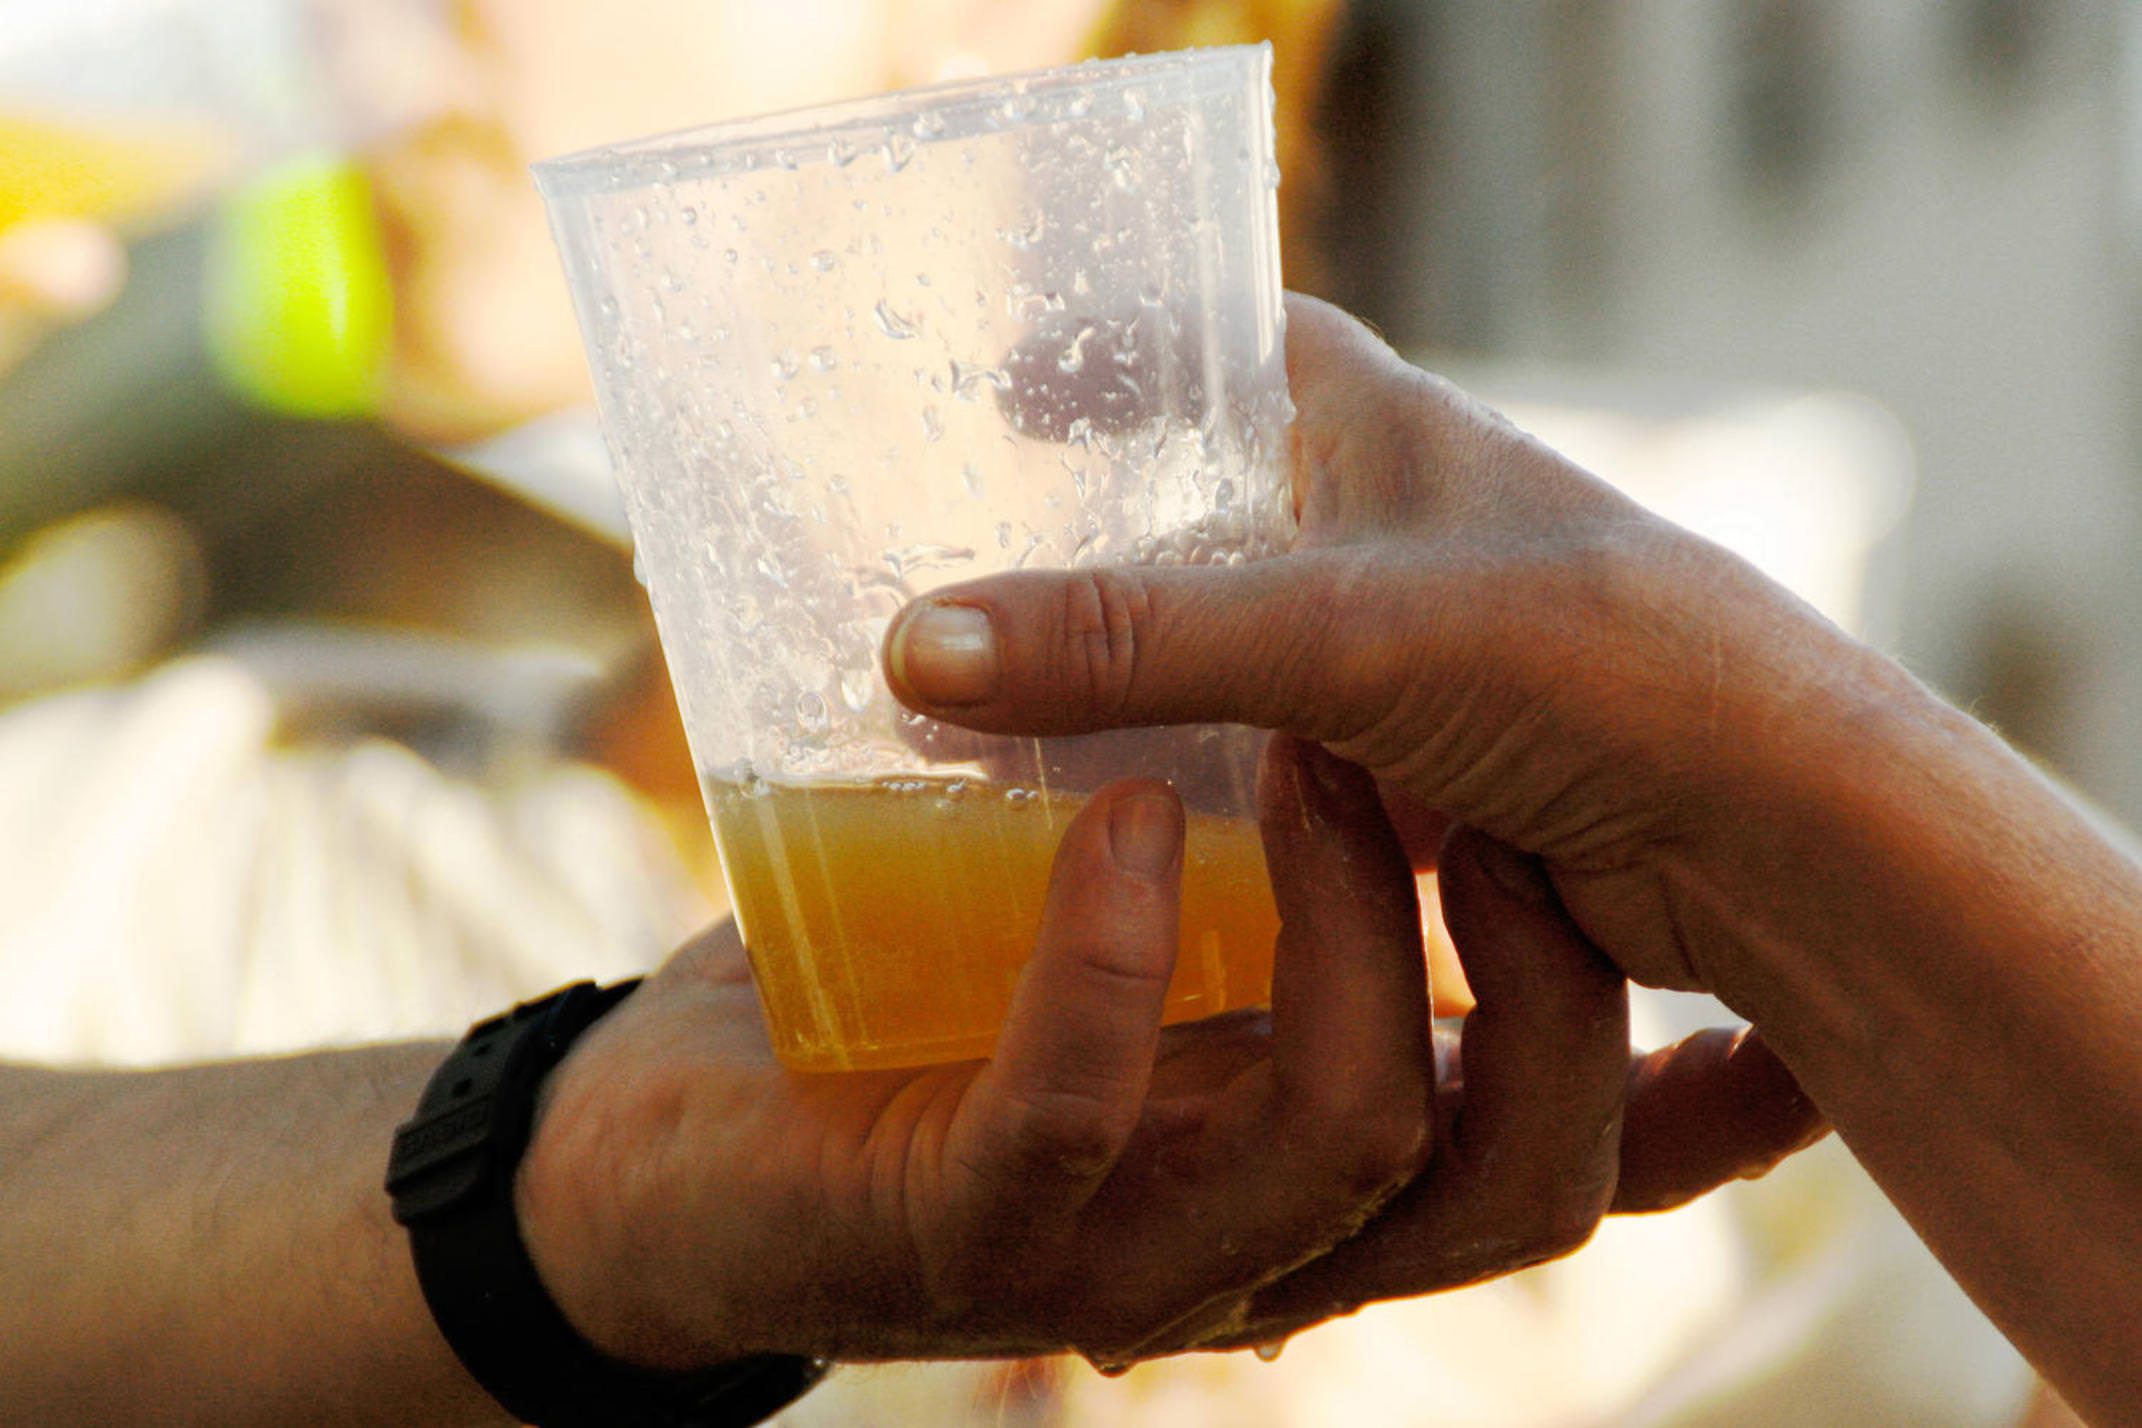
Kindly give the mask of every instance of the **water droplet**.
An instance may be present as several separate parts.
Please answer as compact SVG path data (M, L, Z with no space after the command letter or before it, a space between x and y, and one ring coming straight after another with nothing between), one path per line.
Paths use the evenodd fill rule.
M835 167L845 167L854 161L860 153L859 147L845 137L837 136L829 141L827 148L827 158Z
M1085 361L1084 343L1091 338L1095 330L1092 325L1082 325L1071 343L1067 345L1059 355L1056 364L1059 371L1069 374L1078 372L1083 368Z
M785 170L796 170L799 166L799 161L795 153L785 148L775 149L772 157L776 165Z
M837 266L838 260L837 255L831 251L822 249L812 254L811 265L816 271L823 272L831 271Z
M971 461L963 464L961 474L963 487L970 498L980 498L983 494L983 483L982 474L976 465Z
M873 313L880 331L890 338L901 340L916 337L917 323L892 309L888 300L881 298L874 306Z
M685 205L680 211L680 218L685 226L694 226L698 223L700 216L699 208L692 205Z
M1142 122L1145 116L1145 106L1141 92L1134 88L1126 88L1121 95L1125 119L1132 123Z
M1024 809L1034 805L1038 797L1037 791L1015 786L1005 791L1004 798L1007 805L1014 809Z
M1134 1366L1129 1362L1100 1359L1088 1359L1092 1366L1101 1375L1111 1378L1119 1378L1129 1373Z
M792 350L784 349L770 362L771 372L777 383L785 383L797 376L801 366L800 360Z
M807 691L797 696L795 707L797 724L803 732L812 734L823 733L830 725L830 712L823 696L814 691Z
M733 265L739 261L740 255L737 249L733 247L727 247L722 250L722 257L725 262Z
M810 364L814 370L820 373L829 373L838 367L838 357L830 346L822 345L812 349L810 356Z
M1046 215L1036 211L1025 224L1008 226L996 230L997 237L1013 249L1023 251L1031 249L1041 241L1046 231Z
M911 126L912 131L917 138L924 139L932 138L944 132L946 125L945 117L933 110L926 110L916 116Z
M1118 190L1130 190L1137 184L1137 154L1126 146L1117 145L1108 149L1103 155L1103 167Z
M1285 1340L1275 1340L1256 1345L1253 1350L1255 1357L1260 1361L1267 1364L1275 1362L1281 1357L1285 1347Z
M941 439L945 431L943 419L938 407L933 404L926 404L921 410L921 420L926 442L933 443Z
M999 392L1010 389L1011 381L1009 374L1002 369L980 364L971 365L954 358L950 364L950 383L952 394L962 401L976 401L981 386L986 385Z
M840 690L842 703L851 713L862 713L867 710L875 694L874 675L869 667L845 669L840 676Z
M950 546L932 543L919 543L899 549L882 551L882 559L895 578L904 581L911 572L961 564L973 560L975 553L972 548Z
M913 158L917 150L915 138L895 133L887 135L883 150L888 170L896 173L904 169Z

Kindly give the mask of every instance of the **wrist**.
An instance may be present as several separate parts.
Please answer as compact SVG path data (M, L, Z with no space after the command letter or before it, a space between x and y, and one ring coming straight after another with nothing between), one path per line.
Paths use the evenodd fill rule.
M535 1125L539 1088L580 1036L638 985L636 981L605 989L579 983L475 1025L430 1080L413 1116L396 1133L387 1179L396 1219L408 1228L419 1286L447 1343L475 1377L519 1421L564 1428L619 1421L739 1427L760 1422L813 1386L826 1370L822 1362L795 1356L754 1356L681 1373L649 1368L606 1354L567 1319L531 1256L520 1220L521 1174Z

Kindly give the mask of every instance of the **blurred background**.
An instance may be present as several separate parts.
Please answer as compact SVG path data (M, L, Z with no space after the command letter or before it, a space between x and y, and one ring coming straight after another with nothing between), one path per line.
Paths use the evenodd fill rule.
M1335 299L1666 513L1736 547L2006 733L2103 810L2109 825L2142 821L2142 561L2135 560L2142 388L2142 8L2112 0L1742 0L1737 4L1291 0L0 0L0 969L18 990L0 1010L0 1056L137 1064L452 1029L565 979L640 971L726 901L586 397L581 354L526 163L562 150L748 113L1092 55L1260 39L1276 45L1288 282ZM1834 1144L1681 1213L1613 1225L1578 1259L1464 1294L1377 1310L1303 1337L1278 1360L1191 1358L1104 1380L1076 1362L851 1370L788 1416L796 1424L2057 1424L2063 1417ZM1639 1010L1647 1040L1674 1036L1719 1009L1653 997Z

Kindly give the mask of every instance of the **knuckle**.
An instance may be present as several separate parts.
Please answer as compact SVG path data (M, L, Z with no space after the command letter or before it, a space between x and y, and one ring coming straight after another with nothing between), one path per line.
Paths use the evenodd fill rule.
M1119 1090L1108 1077L1093 1077L1087 1085L1062 1085L1008 1094L999 1153L1008 1180L1015 1185L1034 1176L1085 1180L1102 1174L1113 1161L1127 1132Z
M1128 703L1138 670L1142 635L1153 614L1149 592L1134 573L1097 569L1080 572L1065 585L1063 614L1064 656L1071 684L1086 691L1103 712L1119 711Z

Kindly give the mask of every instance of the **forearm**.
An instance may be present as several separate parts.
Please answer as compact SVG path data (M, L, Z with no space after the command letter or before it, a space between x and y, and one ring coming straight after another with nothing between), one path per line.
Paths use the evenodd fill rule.
M502 1421L494 1404L467 1378L433 1327L381 1186L388 1142L447 1048L408 1045L156 1072L90 1073L0 1067L0 1424L133 1423L469 1424Z
M2079 1405L2109 1415L2142 1401L2142 1367L2131 1336L2142 1312L2142 1012L2142 870L2100 839L2057 792L1971 719L1891 684L1889 697L1826 717L1772 816L1748 817L1680 887L1684 931L1719 968L1720 991L1759 1025L1874 1176L1983 1307Z

